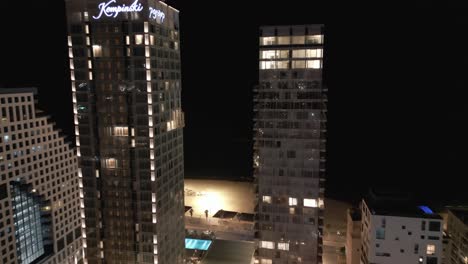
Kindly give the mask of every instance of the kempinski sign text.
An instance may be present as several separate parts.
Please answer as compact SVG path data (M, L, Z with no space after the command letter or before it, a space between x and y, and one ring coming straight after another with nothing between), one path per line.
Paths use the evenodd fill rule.
M140 12L144 9L143 5L136 0L132 4L128 6L124 4L120 5L115 5L116 0L110 0L107 2L102 2L98 5L99 13L97 16L92 17L97 20L101 18L103 15L109 17L113 18L118 17L119 13ZM155 20L159 23L163 23L165 15L162 11L149 6L149 18Z

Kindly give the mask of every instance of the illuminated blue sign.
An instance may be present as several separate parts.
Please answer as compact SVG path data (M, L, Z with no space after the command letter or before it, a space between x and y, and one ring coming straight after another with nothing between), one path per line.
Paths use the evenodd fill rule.
M118 5L110 6L111 4L116 2L116 0L111 0L107 2L108 3L103 2L98 5L99 10L99 15L97 16L93 16L94 19L98 19L102 17L102 15L104 15L108 17L117 17L118 14L122 12L126 13L127 12L140 12L143 10L143 6L136 0L129 6L124 5Z
M421 209L425 214L434 214L434 213L428 206L424 206L424 205L422 206L418 206L420 210Z
M151 7L149 7L149 18L152 19L156 20L156 22L160 24L163 23L165 16L164 12L160 11L162 10L155 9Z

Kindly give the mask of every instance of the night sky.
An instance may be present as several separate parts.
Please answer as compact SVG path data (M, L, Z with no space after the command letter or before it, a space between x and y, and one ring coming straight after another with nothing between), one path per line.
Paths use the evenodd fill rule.
M329 89L328 142L328 172L326 195L335 198L356 199L362 196L370 186L377 186L410 190L418 198L451 202L468 199L467 189L468 111L467 95L468 45L467 37L468 9L455 6L426 4L418 7L398 6L327 5L316 1L180 1L167 1L180 10L183 96L182 103L186 115L185 144L186 177L250 178L252 173L252 88L258 81L258 27L262 25L322 23L326 26L324 80ZM0 87L39 87L39 106L50 114L66 134L73 135L71 93L66 50L66 35L64 1L54 1L53 6L43 1L24 0L20 11L1 15ZM9 1L1 4L3 10L17 10L19 2Z

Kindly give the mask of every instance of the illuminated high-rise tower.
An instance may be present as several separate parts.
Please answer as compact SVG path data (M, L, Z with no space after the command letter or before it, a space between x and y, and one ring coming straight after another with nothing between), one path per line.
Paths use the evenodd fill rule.
M181 94L179 24L178 11L162 2L153 0L111 0L102 2L90 0L66 0L68 25L68 41L74 112L75 129L79 159L83 177L86 259L88 263L126 263L177 264L183 262L184 249L183 162L183 134L184 118L180 102Z
M322 82L323 50L323 25L305 25L303 26L269 26L260 28L259 85L255 88L254 117L254 174L257 186L257 197L255 235L257 240L256 263L265 264L283 264L290 263L313 264L322 263L322 233L323 227L326 126L326 91Z

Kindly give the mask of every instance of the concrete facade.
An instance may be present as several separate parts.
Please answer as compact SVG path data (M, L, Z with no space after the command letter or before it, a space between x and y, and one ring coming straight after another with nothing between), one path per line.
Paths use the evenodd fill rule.
M83 259L81 209L84 205L79 201L82 194L79 187L82 183L79 172L76 154L69 144L54 126L53 122L39 110L35 108L34 95L35 89L23 88L25 89L0 89L0 233L0 263L35 263L39 262L48 264L69 263L82 263Z
M449 243L446 251L445 260L445 264L468 264L468 207L449 207L447 222L447 233L449 238L448 241Z
M346 243L346 264L360 264L360 260L361 254L360 252L361 248L361 212L356 209L349 209L347 216L347 229L346 236L347 234Z

